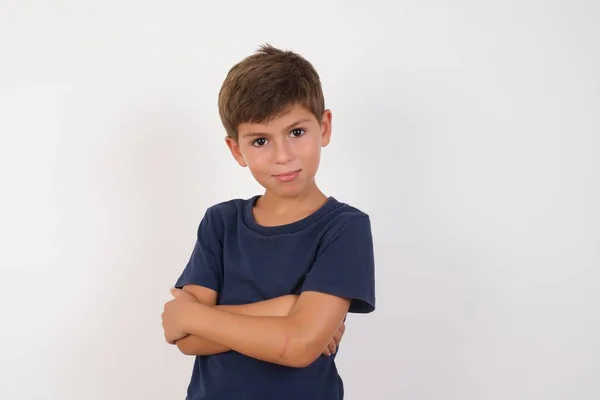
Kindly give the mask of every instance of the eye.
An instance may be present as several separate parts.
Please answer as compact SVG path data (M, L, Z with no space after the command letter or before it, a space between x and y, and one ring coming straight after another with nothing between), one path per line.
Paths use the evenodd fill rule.
M255 147L260 147L264 146L267 142L267 139L265 138L259 138L252 141L251 145Z
M300 137L304 135L306 131L305 130L300 128L295 128L297 129L294 129L290 132L291 136L296 137L296 138Z

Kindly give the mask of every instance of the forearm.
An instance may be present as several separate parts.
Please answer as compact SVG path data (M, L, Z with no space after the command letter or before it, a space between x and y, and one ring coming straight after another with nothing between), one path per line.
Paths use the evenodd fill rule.
M276 298L249 304L239 305L220 305L214 307L222 311L239 315L256 316L286 316L293 307L298 296L292 295L287 295ZM212 341L204 337L195 335L190 335L176 342L177 346L181 352L187 355L198 355L202 356L223 353L231 350L231 348L222 344Z
M223 353L231 350L231 349L223 345L204 338L192 335L189 335L184 338L177 341L176 344L179 350L186 355L194 355L203 356Z
M280 297L248 304L238 305L222 305L214 306L218 309L231 313L240 315L268 317L287 316L293 307L298 297L295 295L286 295Z
M292 317L280 316L271 316L267 317L242 315L230 313L220 309L199 304L194 304L194 310L190 314L190 326L189 333L220 344L226 347L253 358L269 362L292 367L304 367L315 358L306 352L308 337L303 336L303 330Z

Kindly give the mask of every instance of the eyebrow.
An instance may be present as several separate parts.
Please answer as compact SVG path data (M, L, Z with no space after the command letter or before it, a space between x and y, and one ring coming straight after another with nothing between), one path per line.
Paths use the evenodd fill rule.
M284 131L287 131L300 124L306 122L308 122L312 119L308 118L305 118L298 120L284 128ZM242 135L242 137L257 137L266 136L270 135L268 133L256 132L250 132Z

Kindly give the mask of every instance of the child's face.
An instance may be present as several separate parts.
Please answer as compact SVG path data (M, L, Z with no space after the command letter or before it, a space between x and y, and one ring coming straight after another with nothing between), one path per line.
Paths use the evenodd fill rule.
M319 122L311 113L301 106L296 106L290 111L275 118L264 124L260 123L242 123L238 128L238 143L230 138L225 139L236 161L243 167L248 167L254 177L265 189L283 197L293 197L301 194L313 185L320 161L321 148L328 145L331 133L331 112L327 109Z

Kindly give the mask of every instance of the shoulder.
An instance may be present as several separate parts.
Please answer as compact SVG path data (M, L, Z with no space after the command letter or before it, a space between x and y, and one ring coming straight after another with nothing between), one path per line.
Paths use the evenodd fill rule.
M250 199L237 198L217 203L209 207L206 212L206 216L210 218L216 218L225 219L234 218L241 212L243 212L245 206Z
M205 225L207 230L220 232L227 226L233 223L237 223L238 219L243 213L247 205L252 199L235 198L214 204L206 209L201 225Z
M368 234L369 237L371 233L371 222L369 214L357 207L335 199L336 205L327 216L327 221L324 238L325 241L331 240L342 235Z
M344 202L338 200L334 198L335 203L336 201L336 207L330 212L329 219L332 224L338 226L342 226L349 223L365 224L370 224L370 217L368 213L362 210L357 207Z
M356 218L369 218L369 214L363 210L357 207L345 202L341 201L337 199L333 198L336 203L336 208L334 209L335 213L343 218L351 219Z

